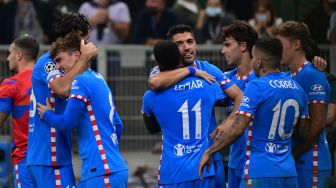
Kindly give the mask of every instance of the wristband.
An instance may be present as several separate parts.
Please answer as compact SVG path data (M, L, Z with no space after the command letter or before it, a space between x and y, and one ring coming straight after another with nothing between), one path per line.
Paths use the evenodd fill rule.
M190 73L189 75L191 76L195 76L196 74L196 68L192 67L193 66L189 66L187 67Z

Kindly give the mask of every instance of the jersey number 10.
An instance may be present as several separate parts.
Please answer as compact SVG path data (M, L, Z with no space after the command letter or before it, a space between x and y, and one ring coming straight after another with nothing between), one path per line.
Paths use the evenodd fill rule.
M268 137L268 139L274 139L277 127L278 127L278 133L281 139L285 140L286 139L290 138L293 132L293 128L297 122L299 114L299 106L297 101L293 99L287 99L282 105L281 100L280 100L272 110L274 113L270 130ZM293 125L290 132L287 135L285 132L284 128L287 109L287 108L291 106L295 108L294 109L295 112ZM280 112L281 109L281 114ZM279 120L280 118L280 122Z
M189 115L188 100L186 100L183 104L178 111L178 112L182 113L182 117L183 133L183 139L186 140L190 139L189 122ZM195 112L195 125L196 123L195 132L195 138L197 139L201 139L201 100L202 99L198 100L194 107L193 107L191 111Z

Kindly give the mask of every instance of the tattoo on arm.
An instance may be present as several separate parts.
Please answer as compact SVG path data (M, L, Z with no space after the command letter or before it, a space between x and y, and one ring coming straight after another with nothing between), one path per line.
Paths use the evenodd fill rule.
M235 141L239 136L243 134L246 128L251 121L252 120L251 118L240 114L236 116L234 121L233 124L229 125L229 126L223 133L208 150L209 150L210 154L211 154L219 150L224 147L226 147Z

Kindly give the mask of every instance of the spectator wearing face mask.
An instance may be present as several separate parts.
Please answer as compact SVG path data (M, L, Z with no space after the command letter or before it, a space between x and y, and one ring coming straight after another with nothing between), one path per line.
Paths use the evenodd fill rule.
M283 22L281 18L277 18L275 17L271 6L268 0L259 0L256 4L254 10L254 17L247 22L258 32L259 37L270 36L272 35L272 28L277 26L281 24Z
M216 44L220 44L221 42L220 40L221 30L223 26L229 25L235 20L235 16L225 11L224 6L220 0L207 0L206 3L206 8L200 12L197 23L195 34L196 39L201 43Z

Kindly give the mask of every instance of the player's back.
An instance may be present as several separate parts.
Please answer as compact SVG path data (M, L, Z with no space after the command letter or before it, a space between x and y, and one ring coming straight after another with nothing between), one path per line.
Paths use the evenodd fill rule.
M251 159L245 163L250 163L244 167L249 169L248 170L248 178L275 177L292 177L297 176L295 168L294 160L291 154L291 138L293 131L293 129L298 120L300 114L307 110L305 93L301 87L284 73L272 73L265 76L261 77L250 82L245 90L244 97L240 106L240 113L246 114L251 109L256 109L252 125L252 130L249 134L249 138L248 143L251 143L247 150L248 156ZM247 171L245 168L245 174Z
M125 162L120 153L119 148L118 140L116 132L116 128L113 122L113 118L115 110L111 91L101 75L91 70L87 70L82 74L76 77L72 84L71 94L70 97L80 98L86 102L87 108L81 116L80 122L77 130L79 149L79 153L82 160L83 161L81 179L82 181L92 177L99 176L110 173L112 173L127 169Z
M146 91L144 98L144 103L149 102L150 108L160 124L163 135L162 162L159 171L159 180L160 184L170 184L195 180L199 179L198 172L198 164L202 155L209 145L209 140L208 136L209 132L211 115L213 110L214 105L217 100L222 100L224 96L218 84L216 83L210 85L205 81L195 77L188 77L174 86L162 92ZM214 175L214 170L212 167L210 172L206 173L204 177Z
M51 91L48 86L49 83L53 78L61 75L59 71L57 70L53 60L50 56L49 51L39 58L34 67L32 74L32 93L30 101L30 111L28 144L27 165L45 165L50 166L61 165L71 165L71 131L65 131L57 130L52 134L52 128L44 124L44 122L40 120L40 116L37 112L37 103L46 104L46 98L51 98ZM56 96L55 101L55 113L62 113L64 110L66 105L66 101Z
M12 105L10 108L10 113L12 114L13 132L13 142L12 159L14 164L17 164L23 160L26 156L28 137L29 108L29 103L32 85L30 81L31 79L32 70L26 70L11 77L4 80L1 85L0 90L0 96L1 100L9 100Z

